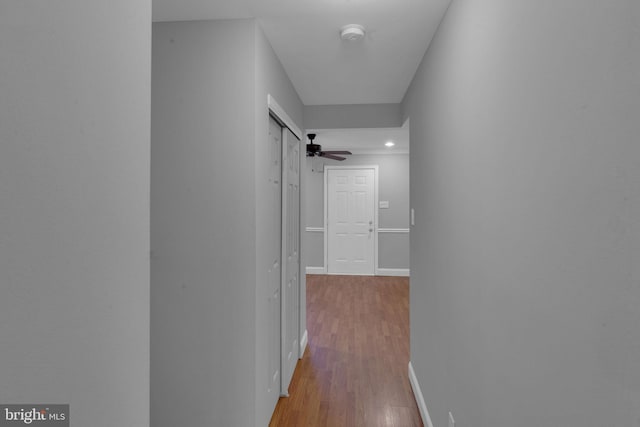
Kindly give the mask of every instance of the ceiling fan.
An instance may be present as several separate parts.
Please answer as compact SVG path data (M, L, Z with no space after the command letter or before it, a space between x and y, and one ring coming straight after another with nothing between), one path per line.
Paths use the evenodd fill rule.
M349 151L322 151L320 144L314 144L313 142L316 136L315 133L306 134L311 142L306 145L307 157L315 157L313 156L323 157L335 160L342 161L346 159L340 155L349 155L353 154Z

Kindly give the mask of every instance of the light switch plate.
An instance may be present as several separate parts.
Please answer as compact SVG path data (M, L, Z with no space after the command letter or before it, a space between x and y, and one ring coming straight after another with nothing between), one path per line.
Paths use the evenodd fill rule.
M415 226L415 210L412 208L411 207L410 216L411 217L410 220L411 226Z
M388 209L389 207L389 201L380 201L379 204L379 208L382 209Z

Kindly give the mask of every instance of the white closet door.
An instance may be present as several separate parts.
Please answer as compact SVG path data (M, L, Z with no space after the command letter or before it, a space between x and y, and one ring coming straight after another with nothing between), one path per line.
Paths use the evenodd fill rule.
M283 254L282 323L282 395L288 395L288 388L297 363L299 350L299 300L300 244L300 142L290 130L284 128L283 157Z
M269 133L268 139L270 156L269 183L270 187L269 192L268 205L269 211L275 213L269 217L274 219L270 227L268 239L269 261L265 275L265 284L268 288L268 366L267 390L271 406L275 407L280 395L281 381L281 347L280 343L281 333L281 220L282 201L281 196L282 192L281 171L282 141L282 127L270 116Z

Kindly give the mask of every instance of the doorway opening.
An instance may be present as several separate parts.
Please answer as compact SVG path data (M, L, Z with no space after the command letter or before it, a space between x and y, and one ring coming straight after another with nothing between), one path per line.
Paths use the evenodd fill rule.
M384 395L390 388L407 390L407 405L403 412L403 425L420 425L420 414L410 390L409 374L394 377L402 382L396 385L362 370L363 366L373 367L374 372L405 371L409 360L409 261L410 257L409 146L409 121L402 128L380 129L309 129L306 133L316 133L315 143L324 151L349 151L353 152L342 161L313 155L305 158L301 167L302 187L302 264L308 276L304 275L309 327L308 344L305 356L298 365L291 384L291 397L279 400L270 425L277 426L285 420L307 420L316 416L315 409L322 407L309 403L319 401L351 402L345 406L333 403L324 415L336 425L344 424L342 417L373 419L385 403L343 386L344 378L353 378L346 383L364 385L362 390L381 390L369 396ZM347 244L339 240L330 244L331 220L347 217L346 226L356 229L343 234L356 234L355 242L377 239L373 252L373 273L356 270L346 271L332 270L331 257L338 259ZM389 317L401 320L396 329L398 342L389 346L383 328L369 327ZM322 387L312 385L326 382L335 377L341 386L327 388L344 392L344 396L324 396ZM340 375L326 372L324 362L331 353L339 356ZM371 330L371 337L363 340L368 343L385 342L368 349L358 344L363 338L355 330ZM376 353L383 348L398 349L397 358ZM398 301L396 314L388 315L384 310L391 307L391 300ZM359 404L348 400L354 395L365 397ZM351 414L349 408L361 407L365 410ZM392 141L396 144L392 148L384 144ZM361 145L352 143L350 139L360 140ZM360 359L360 354L367 358L367 364ZM363 189L370 183L374 183L371 189Z
M303 246L307 274L355 274L389 276L409 276L410 270L409 135L409 121L399 128L334 129L313 129L306 132L316 134L315 143L321 146L323 150L347 150L353 152L342 161L313 156L306 158L304 196L305 214L302 218L305 222ZM369 168L375 169L373 193L370 202L366 194L358 189L355 180L366 181L363 175L337 177L339 170L361 170ZM336 228L337 215L346 215L348 230ZM371 267L366 263L366 254L372 253ZM357 212L367 208L367 213Z

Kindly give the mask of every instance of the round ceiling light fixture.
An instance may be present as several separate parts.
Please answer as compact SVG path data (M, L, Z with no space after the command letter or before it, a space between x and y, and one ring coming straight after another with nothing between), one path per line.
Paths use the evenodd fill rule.
M352 42L362 40L364 37L366 32L364 27L360 25L354 24L350 24L341 28L340 36L342 40Z

